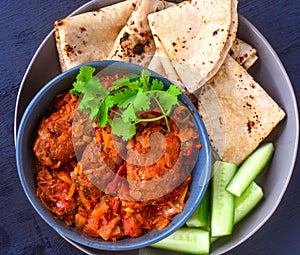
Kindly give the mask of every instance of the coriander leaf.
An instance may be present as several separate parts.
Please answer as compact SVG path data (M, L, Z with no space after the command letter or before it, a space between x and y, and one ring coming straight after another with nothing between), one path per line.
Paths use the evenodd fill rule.
M128 74L128 76L126 77L121 78L117 80L112 83L114 85L107 90L112 91L119 89L121 87L129 87L131 83L135 82L136 81L137 81L139 76L136 74Z
M138 111L145 111L149 109L150 108L151 98L149 95L149 92L148 94L144 93L138 93L135 97L133 101L133 105L135 110Z
M79 96L84 90L86 85L86 82L78 81L73 83L73 87L70 91L71 94L75 96Z
M167 91L165 91L169 94L177 97L178 95L182 94L182 92L179 88L174 85L170 85Z
M128 86L129 89L132 90L139 90L137 89L141 88L141 83L138 81L132 81Z
M130 122L136 120L135 110L133 106L133 104L131 104L123 111L122 116L123 121L127 123L128 122Z
M89 121L91 122L96 116L100 106L101 102L99 98L96 98L92 95L88 94L84 94L78 107L78 109L82 111L85 114L89 115Z
M70 90L70 93L79 97L80 93L83 93L85 86L89 81L93 79L93 73L95 72L95 68L88 66L84 66L82 67L81 67L77 76L76 75L76 80L73 84L73 89Z
M83 93L96 95L99 96L106 96L108 93L108 91L104 88L102 84L97 78L92 78L94 79L89 80L84 89Z
M137 91L135 91L136 93L134 95L130 96L128 96L126 100L121 104L120 105L119 107L123 108L127 108L130 104L132 104L135 98Z
M108 116L108 107L107 107L105 102L102 102L102 103L99 108L97 114L96 118L97 118L99 126L102 128L104 128L107 122Z
M133 137L136 133L136 126L133 124L129 122L125 122L120 118L117 117L113 119L111 125L112 129L112 133L116 135L121 136L124 141L126 141Z
M106 96L99 108L99 110L96 117L98 121L99 126L103 128L106 124L108 121L109 108L113 107L115 104L114 97L110 95L109 95L107 96Z
M151 73L148 70L144 69L141 71L141 75L139 81L140 79L141 86L144 92L145 91L149 91L149 87L150 89L149 85L150 77Z
M163 82L162 81L157 79L154 79L153 78L152 83L150 90L164 90L165 87Z
M82 112L87 114L88 113L90 112L90 105L94 103L95 103L96 100L98 101L99 100L94 98L96 97L92 96L94 95L84 94L81 99L79 104L78 107Z
M105 89L98 78L92 76L96 68L86 66L81 68L73 85L71 92L78 96L82 93L82 97L78 108L84 113L89 115L90 122L96 118L100 127L104 128L107 123L111 125L113 134L121 136L123 140L127 140L133 137L136 132L136 123L146 121L153 121L164 118L169 129L167 117L173 106L178 103L178 96L183 92L174 85L171 85L165 92L165 87L163 82L157 79L150 79L151 73L145 69L141 71L141 75L131 74L114 82L112 87ZM162 115L154 118L142 119L137 118L138 112L149 110L153 99L162 110ZM116 113L114 119L109 118L110 111ZM120 108L124 112L118 112L116 107Z
M77 81L87 82L94 77L93 76L93 75L96 69L94 67L86 66L82 66L79 71L79 73L76 78Z
M114 96L113 95L109 95L105 97L104 101L106 105L106 107L111 108L116 104L116 101Z
M113 99L116 105L120 108L120 107L124 107L123 105L127 100L131 98L137 94L137 91L127 89L123 89L125 90L123 91L118 92L113 95Z
M163 110L165 113L169 113L171 111L172 107L178 103L178 101L177 97L167 93L163 92L157 92L157 97L160 104L163 108Z
M118 89L120 87L124 86L128 87L130 83L130 79L127 77L123 78L121 78L113 82L113 86L109 88L109 91L112 91Z

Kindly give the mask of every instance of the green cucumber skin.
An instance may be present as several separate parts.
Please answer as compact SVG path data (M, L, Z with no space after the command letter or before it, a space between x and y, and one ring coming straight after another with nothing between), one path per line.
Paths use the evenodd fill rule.
M209 208L210 204L210 186L209 186L202 199L200 203L200 204L191 217L187 220L186 225L189 227L201 227L207 229L208 227Z
M257 148L242 164L226 188L229 192L238 197L241 197L246 190L249 186L264 169L271 159L274 153L274 145L271 143L264 143Z
M258 185L254 182L253 181L241 197L236 197L235 202L235 213L234 224L236 224L246 217L262 199L264 196L264 194L260 186Z
M183 227L175 232L171 235L164 239L154 244L150 245L151 247L174 251L179 252L190 254L208 254L210 251L210 232L199 228L189 228Z
M251 183L251 184L245 192L240 198L238 197L235 198L235 212L234 225L235 225L245 218L256 206L263 198L264 194L260 186L258 185L254 182ZM217 237L211 237L211 244L220 238Z
M234 175L237 169L236 165L231 163L216 161L213 165L213 171L211 197L211 236L214 237L230 235L232 233L234 222L234 212L235 198L231 193L227 192L225 188Z

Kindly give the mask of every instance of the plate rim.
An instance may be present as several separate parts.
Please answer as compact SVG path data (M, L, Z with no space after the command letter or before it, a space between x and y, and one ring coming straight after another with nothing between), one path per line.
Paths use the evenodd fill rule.
M276 61L286 82L290 92L292 99L293 110L295 111L295 131L296 135L295 140L295 147L293 152L292 162L290 162L290 170L282 190L274 205L265 218L250 232L242 238L229 247L222 250L222 253L228 252L243 243L252 236L267 222L277 209L280 204L289 184L294 171L295 165L297 158L298 149L299 145L299 113L294 89L291 82L288 74L280 58L274 49L269 42L265 37L247 18L240 14L239 15L239 19L243 20L243 22L247 24L259 39L264 42L264 43L268 49L272 54L272 56ZM22 90L26 81L27 77L30 72L33 65L38 55L42 49L48 41L52 37L54 33L54 29L52 29L46 36L36 50L27 67L20 84L17 95L16 99L14 115L14 141L16 146L17 126L17 116L19 103ZM65 17L69 17L84 12L90 7L94 4L99 3L99 0L92 0L82 5ZM60 233L56 232L60 235L66 240L74 246L79 249L77 246L83 246L83 245L75 243L71 240ZM116 0L104 0L102 4L105 6L120 1ZM83 247L81 250L85 252L84 249L90 247ZM215 254L214 252L209 254Z

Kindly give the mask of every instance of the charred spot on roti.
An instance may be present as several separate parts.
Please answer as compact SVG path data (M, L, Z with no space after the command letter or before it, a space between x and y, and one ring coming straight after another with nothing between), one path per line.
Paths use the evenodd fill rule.
M219 29L218 29L213 32L213 36L214 36L218 35Z
M222 117L220 117L218 118L220 126L221 128L223 126Z
M242 107L246 108L246 107L250 109L252 109L252 105L250 103L246 102L246 104Z
M57 26L62 26L64 23L64 21L60 19L61 20L59 20L54 24Z
M88 30L84 27L80 26L80 32L82 33L87 31Z
M250 120L248 120L247 125L247 130L249 134L253 131L252 130L255 126L255 122Z
M129 35L126 31L120 39L120 44L121 44L129 38Z
M159 41L160 39L157 34L153 34L153 37L156 37Z
M64 50L69 58L72 54L74 54L76 46L72 47L71 45L67 44L66 44L64 48Z
M147 44L138 43L138 44L134 46L133 51L134 54L141 55L143 54L145 50L144 48L146 45Z

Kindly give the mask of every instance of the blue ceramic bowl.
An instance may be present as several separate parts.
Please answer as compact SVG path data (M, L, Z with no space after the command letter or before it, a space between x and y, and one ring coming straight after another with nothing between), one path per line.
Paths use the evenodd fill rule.
M199 140L203 146L199 153L197 161L192 173L193 179L190 188L190 195L184 208L183 212L175 216L170 224L163 231L155 230L136 238L128 238L116 241L104 241L100 238L89 237L72 227L68 226L63 222L57 219L41 202L35 193L36 187L35 178L33 172L34 160L33 145L40 120L43 115L47 110L55 96L66 91L71 88L72 84L75 79L81 66L78 66L59 75L43 87L32 100L28 106L21 120L17 136L16 145L16 158L19 177L24 190L31 204L41 217L54 229L59 233L72 240L85 246L101 250L120 251L136 249L150 245L163 239L181 227L192 214L199 204L206 190L211 174L211 152L208 138L205 127L197 111L188 98L184 95L180 95L180 101L187 106L189 110L193 113L194 120L199 133ZM112 74L123 73L127 73L140 74L143 67L136 65L123 62L111 61L99 61L85 64L96 68L96 72L108 67ZM150 70L152 76L162 80L166 86L170 86L171 82Z

